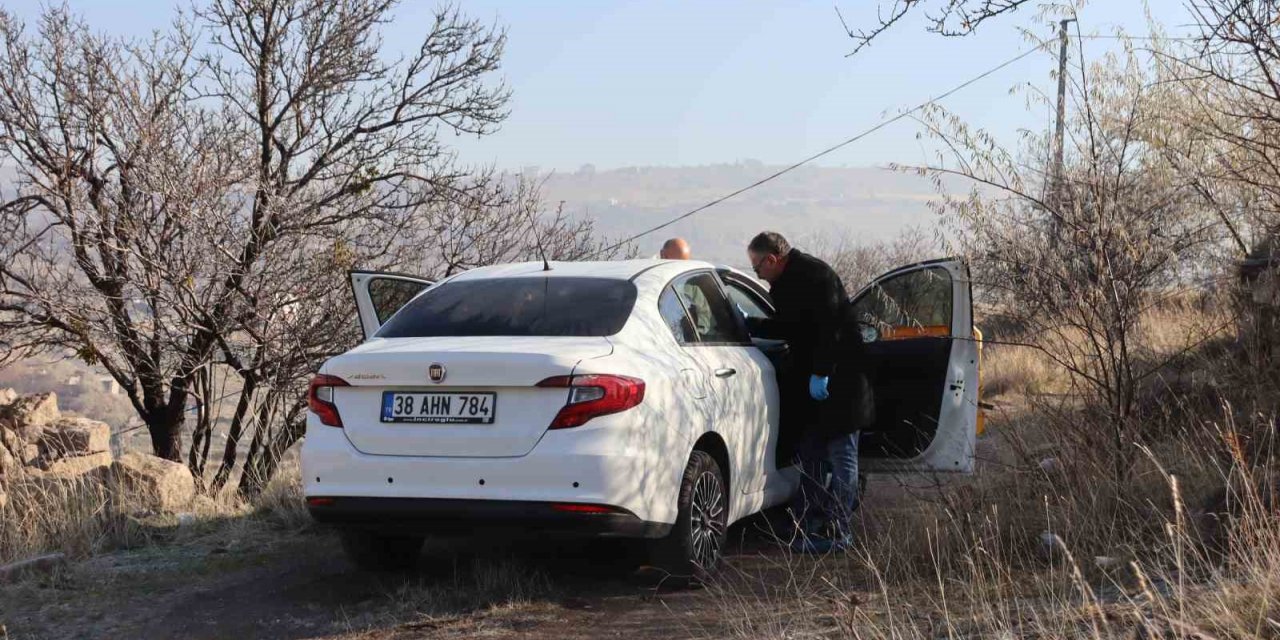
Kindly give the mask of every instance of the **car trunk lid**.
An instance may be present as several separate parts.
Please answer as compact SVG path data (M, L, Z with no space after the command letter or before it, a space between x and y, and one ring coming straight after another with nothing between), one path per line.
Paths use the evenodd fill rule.
M604 337L433 337L376 339L327 362L324 373L345 379L351 386L335 388L334 399L349 440L361 453L382 455L468 457L512 457L525 455L534 447L567 399L567 389L536 387L539 382L553 376L570 375L581 360L609 355L613 345ZM389 422L383 420L384 394L389 392L470 393L495 393L492 424L456 424ZM437 364L440 381L434 381L430 371Z

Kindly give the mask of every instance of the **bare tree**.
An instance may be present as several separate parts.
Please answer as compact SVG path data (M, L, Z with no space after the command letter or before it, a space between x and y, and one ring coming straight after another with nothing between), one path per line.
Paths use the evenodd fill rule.
M877 18L869 28L855 28L847 24L837 5L837 14L849 37L855 41L855 48L849 55L856 54L898 23L909 16L922 13L926 16L927 32L954 37L971 35L984 22L1015 11L1025 5L1031 4L1032 0L887 0L877 4Z
M499 63L505 36L448 8L440 10L419 47L398 61L384 61L377 34L395 6L394 0L214 0L171 32L140 45L94 36L63 9L48 10L33 38L10 16L0 17L0 152L18 171L17 190L0 205L7 236L0 274L0 318L13 351L69 345L85 360L101 363L118 380L147 424L156 454L177 460L190 385L219 357L241 375L249 399L236 404L226 455L234 459L234 443L250 421L272 416L251 398L261 384L286 395L297 390L299 360L281 359L273 341L297 341L296 325L320 314L336 281L300 278L331 273L335 265L393 258L418 245L417 215L445 202L475 198L475 185L442 140L440 131L484 135L506 116L507 89L490 80ZM296 349L314 359L321 345L303 340ZM197 26L211 41L196 41Z
M1241 255L1272 238L1280 228L1280 169L1273 159L1280 134L1280 11L1275 3L1252 0L1197 0L1186 5L1196 18L1200 32L1195 47L1161 55L1189 98L1194 109L1180 114L1179 125L1193 129L1214 151L1213 162L1202 167L1200 172L1220 184L1235 189L1224 203L1211 192L1205 194L1229 216ZM1231 205L1247 199L1247 208Z
M0 225L5 231L0 251L0 329L10 356L50 347L73 349L83 360L103 366L117 380L149 430L155 453L177 460L189 381L207 362L214 343L203 337L219 330L201 310L218 297L202 258L221 248L214 238L202 232L200 221L229 219L238 206L226 196L244 176L239 132L224 113L192 102L198 74L190 25L180 24L172 32L139 43L94 36L64 8L47 10L32 35L11 15L0 11L0 156L16 173L12 189L0 202Z
M256 425L251 451L257 466L271 423L300 424L304 415L300 387L322 357L348 345L350 311L341 308L342 272L353 264L397 260L431 232L419 218L422 212L454 199L476 199L478 191L439 136L441 129L483 136L505 117L506 89L488 79L498 67L505 38L501 32L467 19L450 7L439 11L418 48L404 59L387 63L380 50L379 30L390 18L395 0L285 0L267 3L248 0L214 0L196 13L212 31L215 50L200 57L210 91L254 140L242 217L217 270L222 276L220 305L211 310L218 318L233 310L234 330L214 335L224 359L241 378L240 393L231 417L222 462L210 486L215 493L227 482L235 465L241 436ZM265 471L256 466L252 486Z
M1275 338L1280 322L1274 293L1269 293L1279 259L1275 256L1280 240L1280 169L1274 159L1280 132L1280 10L1274 3L1252 0L1195 0L1186 4L1200 31L1193 44L1173 48L1157 43L1152 46L1164 73L1181 94L1181 108L1166 113L1167 125L1178 133L1165 137L1183 142L1165 146L1165 154L1184 180L1195 187L1208 211L1212 212L1229 235L1228 250L1218 255L1219 261L1240 264L1239 275L1247 286L1236 289L1241 341L1249 347L1243 351L1257 368L1271 367L1280 341Z
M1071 81L1074 112L1068 121L1068 151L1062 186L1051 199L1042 199L1047 140L1041 137L1020 157L1003 149L983 132L974 131L941 110L932 111L924 124L951 149L946 160L921 171L937 178L958 174L976 184L966 196L945 196L940 207L959 244L974 266L975 279L998 309L1024 328L1024 339L1063 368L1077 390L1102 411L1099 430L1079 429L1094 451L1107 451L1114 463L1115 481L1122 482L1141 436L1142 422L1135 412L1140 385L1164 365L1141 341L1140 326L1145 312L1194 283L1195 266L1203 251L1224 239L1223 227L1205 210L1201 195L1169 160L1166 147L1178 143L1176 128L1169 127L1166 114L1180 103L1176 85L1161 82L1152 71L1132 56L1092 67ZM1208 330L1188 338L1188 349L1213 334Z

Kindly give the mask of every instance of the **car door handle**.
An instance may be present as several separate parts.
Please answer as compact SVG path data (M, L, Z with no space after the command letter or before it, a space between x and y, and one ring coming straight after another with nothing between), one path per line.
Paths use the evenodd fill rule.
M732 376L736 374L736 369L730 368L720 368L715 370L715 376L721 378L727 378Z

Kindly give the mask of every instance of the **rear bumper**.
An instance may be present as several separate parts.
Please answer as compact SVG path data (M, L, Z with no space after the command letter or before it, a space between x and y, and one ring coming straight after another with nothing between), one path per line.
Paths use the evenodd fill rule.
M593 536L631 538L659 538L667 535L673 525L646 521L622 509L609 513L581 513L558 511L554 503L501 500L485 500L327 496L311 496L308 502L308 510L318 522L344 527L390 532L477 536L530 537L552 536L561 537Z
M600 419L601 425L548 432L529 455L506 458L484 458L372 455L359 452L349 442L343 430L314 424L310 415L307 435L301 447L303 494L310 497L389 499L403 500L405 505L427 505L427 511L478 504L523 503L574 503L612 506L642 522L671 523L675 521L678 484L653 480L643 454L643 442L617 436L628 432ZM501 508L497 514L485 509L474 510L468 507L445 512L441 516L389 519L434 521L478 517L500 520ZM362 517L354 502L352 509L344 518L351 521ZM525 520L539 512L515 514L514 520ZM397 503L370 501L366 505L388 505Z

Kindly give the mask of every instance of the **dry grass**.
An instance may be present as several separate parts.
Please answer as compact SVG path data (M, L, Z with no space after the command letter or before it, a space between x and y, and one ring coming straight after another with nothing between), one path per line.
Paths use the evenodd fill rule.
M1029 396L1044 394L1065 393L1069 387L1067 379L1060 374L1060 369L1042 352L1029 348L1011 345L990 344L983 347L982 385L984 399L993 399L1008 395Z
M8 486L9 502L0 512L0 563L47 551L62 551L73 557L83 557L111 548L146 543L146 531L125 514L130 511L126 493L118 492L95 478L85 477L77 479L57 480L33 478L12 480Z
M296 531L311 527L311 519L304 508L297 468L284 468L255 501L248 502L231 495L216 499L199 496L179 513L153 513L135 495L92 474L72 479L32 476L11 480L8 486L9 503L0 510L0 563L47 552L60 551L72 558L84 558L115 549L136 548L153 544L179 544L215 532L235 537L253 530Z
M989 469L972 482L918 490L912 505L875 511L876 503L864 514L861 546L852 552L813 560L783 553L750 570L728 574L709 589L722 609L730 637L973 638L1280 638L1280 530L1273 504L1247 479L1275 470L1251 468L1243 461L1221 470L1233 483L1231 514L1225 527L1206 527L1211 516L1198 508L1183 487L1212 477L1172 474L1149 453L1134 483L1118 494L1105 486L1107 474L1032 478L1034 471ZM1209 469L1214 461L1182 462L1183 469ZM1040 537L1051 531L1063 544L1046 548ZM722 636L724 628L694 630L706 637Z
M1135 336L1137 357L1146 365L1159 365L1166 380L1172 375L1188 372L1193 374L1218 373L1221 363L1204 363L1205 346L1221 342L1231 336L1235 325L1230 304L1222 300L1202 300L1187 297L1171 299L1148 310L1140 318ZM1034 336L1024 335L1018 327L1002 326L998 320L990 341L983 349L983 388L986 399L1008 396L1062 395L1072 393L1074 386L1071 374L1044 352L1021 344L1038 342ZM1078 331L1061 329L1049 341L1082 342L1086 338Z
M1274 377L1244 366L1241 355L1211 338L1224 315L1181 303L1151 311L1142 324L1143 355L1168 364L1145 387L1142 439L1127 455L1122 477L1117 479L1113 452L1099 449L1087 434L1107 429L1081 398L1070 395L1066 375L1038 351L1004 345L987 347L983 357L986 398L999 397L1001 408L989 415L991 434L979 447L980 473L970 478L905 478L907 499L880 500L872 493L861 516L861 545L853 552L813 560L784 553L750 569L728 574L710 589L723 609L730 637L977 638L1280 638L1280 524L1276 485L1280 462L1272 448L1279 397ZM706 637L724 636L725 628L693 630Z

